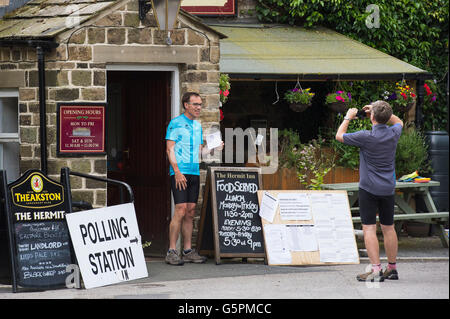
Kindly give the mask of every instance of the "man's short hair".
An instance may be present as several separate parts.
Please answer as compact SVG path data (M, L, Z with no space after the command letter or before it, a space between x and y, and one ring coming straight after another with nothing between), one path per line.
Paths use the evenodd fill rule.
M183 94L182 99L182 105L184 109L184 103L189 103L190 101L191 96L201 97L200 96L198 93L194 92L187 92Z
M388 122L391 117L393 113L392 108L389 103L386 102L381 100L378 100L378 101L371 103L372 107L372 111L375 119L377 123L384 124Z

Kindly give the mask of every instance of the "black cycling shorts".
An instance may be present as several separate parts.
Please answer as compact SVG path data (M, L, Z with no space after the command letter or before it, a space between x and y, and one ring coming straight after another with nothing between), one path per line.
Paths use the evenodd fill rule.
M187 185L186 189L177 189L176 186L175 176L173 174L171 177L171 187L174 199L175 204L186 203L197 203L198 198L199 194L200 179L199 175L193 175L185 174L186 182L187 180Z
M361 221L363 225L372 225L376 224L376 219L377 211L379 216L380 224L385 225L394 225L394 195L383 196L379 196L372 194L368 192L363 189L359 188L359 206Z

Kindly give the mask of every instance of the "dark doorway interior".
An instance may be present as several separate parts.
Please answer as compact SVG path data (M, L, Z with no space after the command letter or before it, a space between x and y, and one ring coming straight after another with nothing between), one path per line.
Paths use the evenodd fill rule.
M107 139L108 165L108 178L124 181L132 187L135 199L134 203L139 227L142 238L142 243L151 242L150 246L144 250L146 255L159 256L165 255L168 247L168 231L171 213L171 206L170 187L168 175L169 164L165 152L165 130L170 120L170 86L171 72L145 72L109 71L107 75L108 81L108 109L107 113L108 129ZM120 203L119 191L116 187L108 185L108 206Z

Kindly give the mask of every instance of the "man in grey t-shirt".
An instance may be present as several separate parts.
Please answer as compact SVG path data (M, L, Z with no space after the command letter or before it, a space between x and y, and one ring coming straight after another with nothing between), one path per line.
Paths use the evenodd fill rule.
M391 106L386 101L377 101L362 108L370 118L372 125L372 130L363 130L353 133L346 133L351 120L355 119L358 111L356 108L349 109L336 134L336 139L345 144L360 147L360 165L359 198L360 214L363 227L364 239L369 258L372 264L372 271L357 276L358 281L384 281L384 279L398 279L398 273L396 269L396 262L398 243L393 221L394 211L395 173L395 158L397 143L402 131L403 123L397 116L393 115ZM376 233L376 215L378 211L388 262L386 270L382 271L379 254L379 245Z

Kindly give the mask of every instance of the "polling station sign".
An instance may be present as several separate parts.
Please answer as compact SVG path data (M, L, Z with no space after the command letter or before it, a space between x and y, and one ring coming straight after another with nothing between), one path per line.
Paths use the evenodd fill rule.
M67 214L66 218L73 245L86 289L147 277L148 275L133 203L128 203L108 207Z

